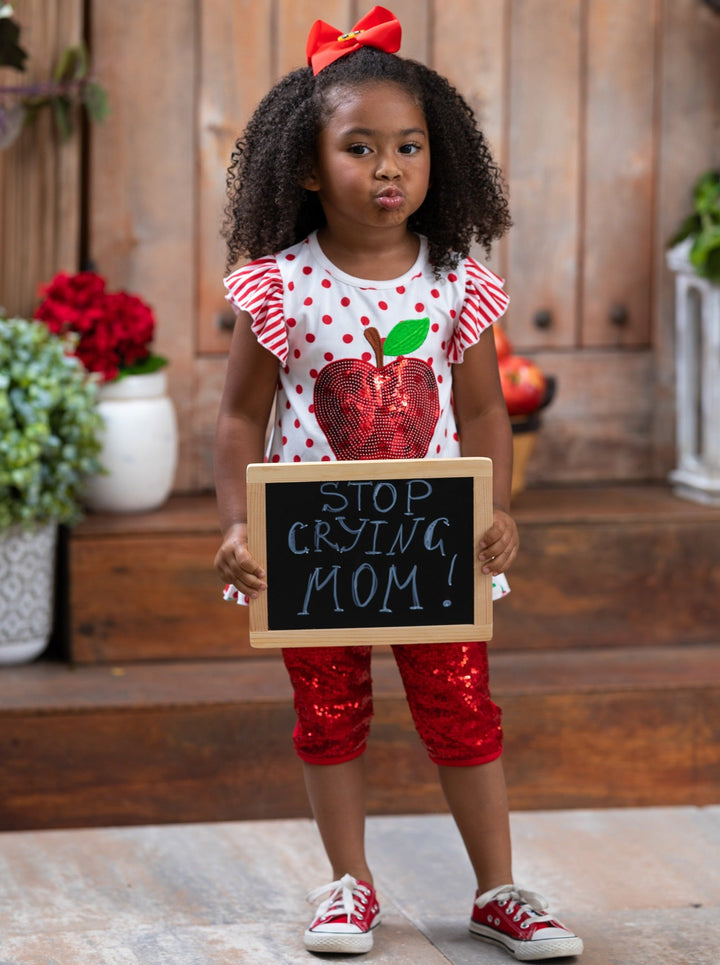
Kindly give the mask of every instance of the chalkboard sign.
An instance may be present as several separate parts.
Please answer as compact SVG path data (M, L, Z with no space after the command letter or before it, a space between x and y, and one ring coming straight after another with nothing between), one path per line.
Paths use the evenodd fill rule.
M484 457L431 460L390 460L248 465L248 548L267 571L268 590L250 602L250 641L253 648L488 640L492 635L491 577L483 575L477 558L476 543L492 521L492 462Z

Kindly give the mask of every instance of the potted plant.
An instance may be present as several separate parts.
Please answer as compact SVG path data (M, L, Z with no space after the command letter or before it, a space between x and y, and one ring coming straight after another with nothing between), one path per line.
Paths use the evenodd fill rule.
M677 249L674 256L674 262L687 260L697 275L716 284L720 284L720 170L710 170L700 176L693 188L693 210L683 221L678 231L670 240L668 245L670 249Z
M86 486L85 503L90 510L113 512L141 512L156 508L166 500L174 482L178 443L175 409L167 393L166 359L152 351L156 317L149 305L136 295L121 291L108 292L105 278L93 271L84 271L74 274L60 273L40 289L41 301L34 314L56 334L73 334L74 351L87 370L95 374L99 382L99 410L103 418L101 463L105 472L91 478Z
M669 475L676 495L720 507L720 356L716 348L720 342L720 170L709 170L698 178L692 191L693 209L668 244L667 264L675 274L676 438L678 465Z
M18 663L33 659L46 647L52 626L55 545L58 523L75 523L81 516L81 494L86 477L98 471L99 436L101 421L97 409L97 387L73 353L70 340L53 335L44 324L19 318L0 317L0 664Z

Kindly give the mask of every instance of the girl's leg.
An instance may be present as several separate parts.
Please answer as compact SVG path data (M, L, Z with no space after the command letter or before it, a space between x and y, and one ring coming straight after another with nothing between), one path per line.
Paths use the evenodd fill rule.
M364 754L348 762L334 765L319 765L304 763L305 782L314 817L336 880L348 873L357 879L372 884L373 880L365 855L365 771Z
M397 646L393 650L402 676L414 722L431 758L439 767L441 785L466 847L482 893L500 885L512 883L509 815L503 768L500 756L502 749L501 713L489 696L487 649L484 643L453 644Z
M444 794L459 830L475 873L479 892L483 893L504 884L512 883L512 862L508 804L502 760L499 758L487 764L464 767L439 766L440 780Z
M372 878L366 862L364 843L366 794L364 753L373 711L369 647L334 647L330 648L291 648L282 652L293 685L298 719L294 735L295 748L303 763L306 786L312 810L336 880L347 874L372 884Z

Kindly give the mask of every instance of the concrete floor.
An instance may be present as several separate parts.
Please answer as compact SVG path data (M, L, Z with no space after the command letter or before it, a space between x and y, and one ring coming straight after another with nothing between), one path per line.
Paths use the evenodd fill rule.
M471 939L466 932L474 885L456 829L447 815L370 818L367 843L385 916L372 952L364 957L313 956L302 948L302 933L313 909L304 902L305 891L329 879L315 826L307 820L8 833L0 834L0 965L307 965L313 961L364 962L376 965L499 965L513 960L504 952ZM705 808L669 808L513 813L516 880L549 898L552 910L586 940L580 965L714 965L720 964L720 806Z

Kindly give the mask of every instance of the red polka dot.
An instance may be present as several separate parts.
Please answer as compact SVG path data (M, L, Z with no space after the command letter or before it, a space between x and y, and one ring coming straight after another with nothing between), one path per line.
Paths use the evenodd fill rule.
M312 448L314 444L313 440L311 439L307 439L305 444L307 448Z
M311 275L313 270L311 266L304 266L303 269L303 273L307 276Z
M361 316L360 320L362 325L366 326L370 324L370 320L369 317L365 316Z
M308 343L312 343L316 340L316 336L312 333L307 333L305 337L305 338Z
M296 429L299 429L300 427L300 420L296 418L294 421L294 425Z
M439 327L438 323L433 323L431 327L431 329L433 332L437 332L439 331Z
M302 394L303 390L303 386L298 384L296 387L296 393L298 394Z
M458 441L459 439L458 433L454 431L453 436L454 441Z
M325 361L332 361L334 357L333 353L329 352L324 353L324 355Z
M288 288L290 291L294 291L295 285L293 281L289 281L288 284Z
M314 404L310 404L308 408L308 412L311 414L314 414L315 410L315 408Z
M444 351L446 348L446 343L444 340L441 344L441 349Z
M295 455L293 458L294 463L295 462L299 462L301 461L301 457L299 455Z
M288 440L286 436L282 436L282 444L283 446L287 445Z
M321 283L323 287L327 289L331 287L331 282L328 278L324 278Z
M331 461L329 456L327 455L323 455L321 461Z
M436 298L436 299L440 297L440 292L436 289L432 289L431 292L432 297Z
M455 282L458 280L458 276L453 273L449 273L447 277L450 282Z
M347 344L349 344L353 342L353 337L350 333L343 335L343 342Z
M438 383L442 383L443 381L443 377L442 375L438 375L437 378Z
M326 325L331 325L333 320L331 315L322 315L322 322Z
M368 352L364 352L361 357L363 361L368 362L372 361L372 353Z
M289 400L286 400L285 407L288 411L291 407L291 404Z
M438 444L436 448L436 452L439 454L441 451L441 446Z
M285 260L291 261L295 260L296 256L293 254L286 254L285 258L287 259Z
M423 312L425 309L425 307L423 303L416 303L415 308L415 310L419 313Z
M318 371L315 368L311 369L309 373L311 377L315 379L318 375Z
M451 318L453 318L453 320L456 316L456 311L453 309L451 309L449 313Z
M379 301L378 303L378 307L382 310L384 311L388 309L388 304L384 301Z
M351 302L349 297L345 296L341 299L341 304L344 308L349 306Z
M398 294L404 294L406 290L404 286L397 286L396 290Z
M301 357L301 353L299 349L295 349L293 354L296 359L298 359Z
M292 328L296 326L297 322L295 318L291 317L287 318L287 323L288 327Z
M303 305L308 306L312 305L313 301L312 297L308 297L304 299Z
M272 456L272 462L275 463L279 463L280 461L280 454L276 454Z

